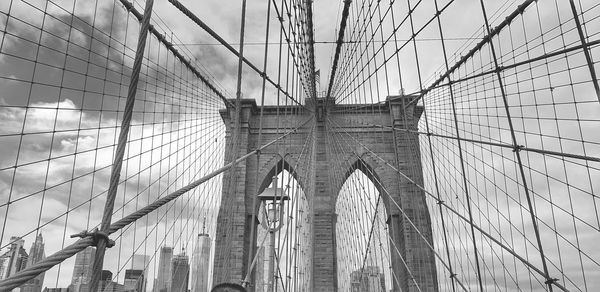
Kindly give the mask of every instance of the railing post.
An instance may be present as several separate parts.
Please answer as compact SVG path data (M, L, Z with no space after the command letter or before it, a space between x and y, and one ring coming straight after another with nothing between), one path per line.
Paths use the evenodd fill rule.
M122 167L123 159L129 133L138 82L146 44L153 4L154 0L146 0L145 9L140 29L136 54L132 71L124 113L116 151L111 171L110 181L101 224L98 234L104 236L96 236L96 251L94 263L92 269L92 277L90 283L90 291L97 291L103 265L105 250L109 245L109 240L107 235L111 224L111 220Z

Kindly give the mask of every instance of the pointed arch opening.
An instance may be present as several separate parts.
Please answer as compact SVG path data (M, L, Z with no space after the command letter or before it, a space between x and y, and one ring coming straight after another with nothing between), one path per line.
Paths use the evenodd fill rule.
M304 188L299 175L288 161L282 158L278 162L274 163L272 168L266 172L262 181L259 185L260 195L267 189L277 189L283 191L288 198L281 208L277 209L268 204L259 204L257 215L258 222L256 238L257 254L255 272L254 291L270 291L272 285L278 291L308 291L310 282L310 271L312 264L309 256L311 247L310 240L311 230L309 218L310 211Z
M358 159L345 174L345 179L339 189L336 200L335 210L337 218L336 223L336 255L338 286L338 291L389 291L392 287L392 282L395 276L391 268L391 263L389 237L386 221L387 217L386 200L381 182L373 169L366 164L362 159Z

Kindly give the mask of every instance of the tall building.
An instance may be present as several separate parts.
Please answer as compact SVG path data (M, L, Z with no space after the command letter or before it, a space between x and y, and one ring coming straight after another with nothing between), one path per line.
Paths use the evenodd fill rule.
M111 291L109 288L113 282L112 281L113 275L111 271L106 270L102 270L100 280L98 287L99 291L103 292L107 292Z
M172 269L171 286L171 292L188 292L189 268L189 261L188 257L183 250L182 253L173 257L171 271Z
M113 275L111 271L106 270L102 270L99 283L97 292L126 292L125 286L116 282L113 281ZM82 290L80 291L85 291L87 292L89 289L88 284L84 284L86 285L82 285Z
M138 271L142 271L142 282L143 285L141 290L138 291L144 291L146 290L147 282L147 277L148 273L147 271L150 264L150 256L144 255L134 254L132 258L132 261L131 270Z
M210 262L211 240L209 235L205 233L203 229L203 233L199 234L197 238L196 245L193 254L192 279L192 283L191 292L205 292L209 291L208 285L209 276L208 278Z
M78 253L77 254L75 260L70 288L72 292L77 292L84 291L90 281L91 277L91 271L96 251L94 247L87 247L87 248Z
M23 247L24 243L23 239L19 237L11 237L10 241L11 243L8 251L0 256L0 279L6 278L20 271L25 268L27 263L28 257L27 253Z
M159 264L157 273L157 277L154 284L153 289L154 292L170 292L171 284L171 275L172 277L171 268L171 263L173 256L173 247L163 246L160 251Z
M44 241L41 233L36 236L36 240L31 246L27 262L27 267L31 266L45 258ZM22 286L21 292L41 292L42 290L45 273L41 273L35 278L30 280Z
M143 270L135 269L129 269L125 271L124 287L126 291L142 292L146 292L146 283L145 274Z
M384 274L380 273L378 266L368 266L361 270L357 270L351 273L351 292L385 292L385 283Z

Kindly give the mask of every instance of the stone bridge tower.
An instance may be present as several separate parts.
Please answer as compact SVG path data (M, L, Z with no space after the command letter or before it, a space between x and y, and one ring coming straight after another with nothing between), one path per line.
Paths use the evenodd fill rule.
M216 248L213 281L213 286L222 283L240 283L247 270L250 244L256 246L256 235L250 239L252 219L253 197L269 185L276 172L285 169L292 173L312 202L313 257L312 262L312 291L319 292L337 291L336 234L336 199L341 187L356 168L367 169L365 173L373 182L382 195L386 210L393 270L398 279L394 281L394 291L418 291L406 269L407 265L422 291L437 291L437 280L434 254L421 237L404 217L396 204L400 204L401 208L433 247L430 217L423 192L401 176L390 165L409 176L419 184L423 183L418 142L416 135L393 129L416 129L423 108L416 106L404 107L413 98L409 96L389 96L385 103L373 105L324 105L324 99L307 100L307 108L315 108L315 112L308 111L298 106L264 106L263 111L261 145L274 139L308 121L307 125L278 143L261 151L259 158L255 155L237 165L235 186L228 185L228 172L224 173L222 201L217 222ZM258 145L259 119L261 110L253 99L242 99L241 128L238 147L234 150L238 157L256 149ZM349 135L355 143L342 151L335 151L327 136L341 134ZM232 144L229 128L232 108L220 112L227 127L227 145ZM308 140L311 144L311 157L303 150Z

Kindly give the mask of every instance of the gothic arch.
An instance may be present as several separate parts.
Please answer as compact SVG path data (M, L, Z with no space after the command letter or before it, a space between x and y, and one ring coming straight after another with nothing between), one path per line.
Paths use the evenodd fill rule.
M296 160L289 154L285 154L283 157L279 154L274 154L263 166L259 171L258 176L258 192L256 193L261 193L271 182L271 178L284 170L288 171L298 183L303 190L307 190L305 188L306 177L297 171L296 168L301 168L296 164Z
M394 186L394 181L388 178L396 177L391 168L386 165L382 165L375 156L367 152L366 152L361 155L354 154L345 161L348 162L343 164L349 167L347 167L340 172L344 174L336 182L333 189L334 193L334 199L333 206L336 206L340 190L349 177L357 170L363 173L375 186L382 197L387 214L390 214L390 202L388 194L393 197L396 192L396 188ZM395 198L396 202L400 205L400 200Z

